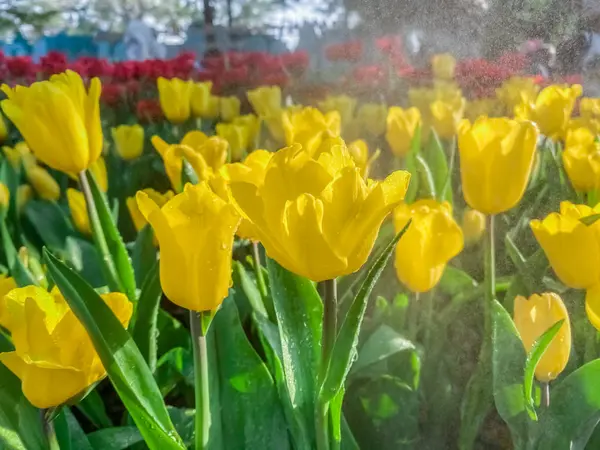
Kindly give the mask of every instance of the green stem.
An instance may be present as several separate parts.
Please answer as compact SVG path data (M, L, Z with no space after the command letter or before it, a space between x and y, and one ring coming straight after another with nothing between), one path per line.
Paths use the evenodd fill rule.
M262 268L259 249L259 243L255 241L252 241L252 253L254 264L253 264L257 282L257 285L263 301L268 296L267 288Z
M329 450L329 443L328 420L328 404L319 401L317 407L315 416L316 438L316 446L317 450Z
M432 325L434 305L434 293L435 287L431 290L423 297L426 297L422 300L426 302L425 309L426 307L424 319L420 325L425 327L425 335L423 344L426 352L429 349Z
M550 393L549 382L542 382L541 385L541 406L546 409L549 408L550 404Z
M418 331L418 324L420 293L416 292L414 295L414 300L409 303L407 309L407 316L406 323L407 331L409 338L413 341L417 339Z
M120 280L109 249L96 207L87 176L84 170L79 175L80 186L85 199L94 242L96 247L100 254L102 263L101 268L111 291L121 292L125 292L124 288L120 285Z
M190 310L190 328L193 346L194 373L195 387L195 450L204 450L208 448L209 439L210 419L209 379L206 337L202 330L202 326L201 322L203 313Z
M43 425L44 432L46 436L48 442L48 446L49 450L60 450L60 445L59 445L53 421L47 418L47 410L41 410Z
M491 340L491 319L492 303L495 298L495 258L494 225L494 216L489 214L486 218L486 235L484 259L484 272L485 276L484 283L485 290L484 313L484 342Z

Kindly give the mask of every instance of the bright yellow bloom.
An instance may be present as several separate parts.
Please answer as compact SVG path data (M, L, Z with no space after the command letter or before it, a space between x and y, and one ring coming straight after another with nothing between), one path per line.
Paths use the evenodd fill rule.
M580 102L579 110L582 117L587 118L596 118L596 119L600 117L600 98L582 98Z
M18 168L20 165L22 160L27 160L23 162L26 164L33 162L35 162L35 158L31 153L29 148L25 142L19 142L12 148L8 146L3 146L2 149L4 154L13 167Z
M192 113L195 117L208 118L215 118L211 111L211 100L212 82L208 81L206 82L194 83L191 92L191 107Z
M227 183L235 182L240 183L248 183L257 187L263 184L267 166L273 154L265 150L255 150L248 155L243 162L239 163L226 164L221 170L220 174ZM249 239L255 241L259 240L251 222L243 218L241 221L236 234L243 239Z
M370 103L361 105L358 109L356 117L356 121L364 134L375 138L383 135L386 131L386 121L388 113L386 105Z
M0 326L6 326L2 321L4 304L3 301L4 296L14 289L18 287L14 279L4 274L0 274Z
M49 293L35 285L13 290L0 299L0 323L10 331L15 351L0 353L0 361L21 380L23 393L30 403L39 408L47 408L62 405L105 376L106 372L88 334L57 289ZM111 293L100 296L111 309L123 326L127 327L132 311L132 305L122 293Z
M280 86L263 86L247 91L247 97L257 115L262 116L268 116L276 114L282 110L281 103L282 96Z
M83 193L73 188L67 188L67 199L73 222L78 231L85 235L92 235L88 214L87 205Z
M137 124L132 125L121 125L112 129L111 131L116 150L120 157L124 160L131 160L137 158L143 153L144 145L144 128Z
M339 113L341 120L342 127L345 128L350 124L353 118L357 103L355 98L344 95L338 96L327 96L325 100L319 102L318 105L320 110L325 113L336 111Z
M168 298L174 303L182 307L197 311L210 311L216 309L227 295L231 280L231 260L234 235L240 219L234 207L211 191L206 181L196 185L187 184L183 192L175 196L160 209L144 192L137 192L137 198L139 209L152 227L158 239L161 252L160 277L162 288Z
M17 86L14 90L3 84L2 89L9 99L0 102L4 112L16 126L37 158L52 168L67 173L79 173L87 168L100 157L103 145L102 129L100 120L99 101L101 86L99 79L93 77L88 93L80 76L71 70L62 74L52 76L49 81L37 82L28 87Z
M93 175L95 179L98 184L98 186L103 192L107 192L108 188L108 178L106 164L104 158L100 157L97 161L90 166L89 170Z
M451 138L456 135L458 125L463 117L466 101L462 96L452 101L437 100L430 104L429 108L431 125L440 138Z
M19 215L28 202L32 199L33 195L33 191L30 185L26 184L19 186L17 192L17 210Z
M585 303L585 307L586 313L590 322L596 329L600 331L600 284L598 284L586 290Z
M185 157L192 167L200 179L208 179L224 165L227 159L227 151L228 145L226 141L218 137L212 137L208 138L205 134L199 131L191 131L184 136L180 144L176 144L170 145L158 136L153 136L151 140L155 148L162 157L167 175L175 191L179 192L182 188L181 177L182 179L183 158Z
M405 234L397 244L396 251L395 265L398 278L404 284L413 292L427 292L437 285L449 260L459 254L463 248L463 234L460 228L453 218L451 205L447 202L441 203L428 199L418 201L410 205L402 204L394 210L394 221L396 232L400 232L411 218L411 224Z
M340 114L336 111L324 114L312 107L307 107L297 112L288 110L283 113L282 120L287 145L291 145L297 143L309 152L315 152L326 138L340 136Z
M220 97L220 114L221 120L226 122L230 122L234 119L240 115L241 101L235 96L231 96L227 97Z
M147 224L146 219L139 209L137 202L136 197L128 197L126 200L126 205L128 209L135 227L138 232ZM162 208L174 195L173 191L167 191L166 193L162 194L151 188L148 188L140 190L160 208Z
M165 116L171 123L178 124L185 122L190 116L191 100L192 90L194 85L191 80L185 81L177 78L167 79L160 76L157 80L157 85L159 96L160 105Z
M244 218L251 222L256 236L264 246L268 254L288 270L315 281L321 281L356 272L364 264L372 248L382 222L392 209L403 200L411 174L403 171L394 172L383 182L364 180L345 146L332 138L330 147L322 146L316 154L298 145L285 148L273 154L265 169L264 181L257 185L250 181L230 181L230 187L238 209Z
M514 304L514 319L515 325L520 335L527 354L531 351L536 341L550 328L560 320L564 320L560 329L544 353L535 370L535 376L539 382L548 382L554 380L564 369L569 359L571 347L571 330L568 312L560 296L554 293L544 293L539 295L534 293L528 300L522 296L516 296Z
M241 161L250 144L250 140L249 140L251 131L248 127L241 125L221 123L216 125L216 132L218 136L228 142L232 161Z
M522 103L535 103L535 101L539 91L539 86L534 82L533 78L523 77L512 77L505 81L500 88L496 89L496 95L499 101L503 103L507 112L512 115L514 111L514 109Z
M439 79L448 80L452 80L454 77L456 66L456 59L452 55L448 53L438 54L433 56L431 60L431 64L433 72L435 78Z
M3 115L0 113L0 143L4 142L7 139L8 135L8 128L4 119Z
M1 182L0 183L0 211L7 209L9 205L10 199L10 192L7 186Z
M557 276L567 286L579 289L588 289L600 283L600 221L588 226L582 223L580 219L587 216L600 213L600 204L593 209L585 205L575 205L568 202L561 202L560 213L552 213L543 220L532 220L530 224L535 237L542 248Z
M581 117L571 118L568 123L563 137L565 141L570 131L574 131L581 128L586 128L590 130L592 134L596 135L600 134L600 117L587 117L579 116Z
M480 241L486 229L486 219L485 215L478 211L473 209L466 209L463 214L462 224L462 228L466 245L473 245Z
M574 85L571 87L567 87L556 85L552 85L542 90L535 101L530 103L524 102L515 109L515 115L521 119L534 121L539 127L541 132L545 135L553 138L562 137L564 133L572 113L576 99L582 94L582 89L580 85Z
M580 129L569 131L567 135L564 151L562 155L563 163L568 176L574 188L579 191L586 192L596 189L600 187L600 144L596 141L596 137L588 128L580 128Z
M243 126L247 128L250 146L254 146L255 143L261 128L261 121L256 115L252 114L249 114L235 117L232 122L234 125ZM248 148L251 149L251 147Z
M418 108L414 107L404 109L395 106L389 108L387 116L387 126L386 139L394 154L401 157L406 156L410 150L412 140L418 126L421 125L421 115Z
M519 202L525 190L533 164L538 135L537 128L530 122L523 122L502 118L481 118L472 124L466 120L461 123L458 135L462 187L465 199L469 206L485 214L497 214L509 210Z
M366 179L369 177L370 170L375 161L379 158L381 152L378 148L369 158L369 151L367 143L363 140L356 140L349 144L348 147L350 154L353 159L355 164L360 170L361 176Z
M58 200L60 197L60 187L56 181L46 169L45 169L35 164L26 168L26 175L29 182L39 196L44 199L54 201Z

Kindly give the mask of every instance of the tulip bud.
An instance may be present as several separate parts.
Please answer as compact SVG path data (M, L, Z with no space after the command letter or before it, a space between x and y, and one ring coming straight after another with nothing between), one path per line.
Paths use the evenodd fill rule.
M30 185L26 184L19 186L17 192L17 210L20 215L26 204L30 201L33 196L33 191Z
M85 199L83 194L75 189L69 188L67 191L67 199L74 225L82 234L91 235L91 229Z
M241 103L239 99L233 95L229 97L220 97L220 115L222 120L226 122L231 122L235 118L240 115L240 111Z
M144 128L137 124L133 125L121 125L112 129L112 135L116 150L120 157L125 160L131 160L137 158L142 154L144 147Z
M33 187L39 196L44 199L54 201L58 200L60 196L60 187L56 181L47 170L39 166L35 165L34 166L27 168L27 177L29 182Z
M485 215L478 211L473 209L466 209L463 214L462 227L465 243L467 246L475 244L480 240L486 228Z
M8 208L10 199L10 193L6 185L0 182L0 210L4 210Z
M544 353L535 370L535 375L539 382L548 382L554 380L564 369L569 359L571 346L571 330L568 312L560 296L554 293L534 294L528 299L522 296L516 296L514 306L514 320L516 328L519 332L526 351L530 352L535 342L550 328L560 320L564 321L559 331Z
M1 113L0 114L0 143L4 142L7 139L8 135L8 131L7 126L3 117Z

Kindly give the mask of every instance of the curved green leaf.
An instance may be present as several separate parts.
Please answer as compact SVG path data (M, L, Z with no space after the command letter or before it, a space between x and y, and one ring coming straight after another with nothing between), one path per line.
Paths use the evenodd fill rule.
M87 438L89 442L94 450L103 450L107 449L114 450L124 450L144 440L136 427L128 426L121 427L107 428L88 434Z
M49 273L77 317L86 329L114 387L140 431L150 449L180 449L184 448L171 422L161 394L149 369L132 338L99 295L78 275L62 263L45 249L44 254Z
M10 274L14 279L17 285L21 287L31 285L37 285L35 278L31 273L28 268L26 268L19 257L7 227L5 220L0 219L0 230L2 245L9 268Z

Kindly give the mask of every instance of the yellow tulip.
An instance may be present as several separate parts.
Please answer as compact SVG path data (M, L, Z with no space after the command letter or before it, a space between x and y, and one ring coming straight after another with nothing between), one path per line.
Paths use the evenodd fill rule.
M577 130L581 128L586 128L590 130L592 134L596 135L600 134L600 117L589 117L579 116L581 117L571 118L568 123L563 137L565 140L570 132Z
M414 107L404 109L395 106L389 108L387 116L387 126L386 139L394 154L401 157L406 156L410 150L412 140L415 134L417 127L421 125L421 115L418 108Z
M465 116L468 120L473 121L477 120L480 117L492 117L501 115L500 112L501 108L496 100L488 98L484 98L467 102L465 110Z
M159 76L157 83L160 105L165 116L171 123L178 124L185 122L190 116L191 93L194 85L191 80L185 81L177 78L167 79Z
M111 131L116 150L120 157L124 160L131 160L137 158L143 153L144 145L144 128L137 124L133 125L121 125L112 129Z
M1 320L4 314L4 305L3 300L4 296L14 289L18 287L15 281L12 277L8 276L5 274L0 274L0 325L6 328L6 324Z
M135 196L126 198L126 205L128 209L134 225L137 231L141 231L147 223L146 219L139 209L136 198ZM174 195L173 191L168 191L162 194L151 188L148 188L140 190L160 208L162 208L168 201L172 199Z
M582 98L580 102L579 110L582 117L587 118L594 118L596 119L600 117L600 98Z
M521 77L512 77L505 81L500 88L496 89L496 95L498 99L504 106L507 112L512 115L514 111L514 109L522 103L534 103L539 91L539 86L534 82L533 78Z
M106 372L89 336L58 290L54 290L50 293L36 286L14 289L0 299L0 323L10 331L15 351L0 353L0 361L21 380L23 393L30 403L39 408L50 408L64 404L90 386L104 377ZM101 296L125 328L128 324L132 313L132 305L122 293L111 293Z
M585 307L586 313L590 322L596 329L600 331L600 284L598 284L586 290L585 303Z
M228 145L226 141L218 137L212 137L208 138L205 134L199 131L192 131L187 133L179 144L170 145L158 136L153 136L151 140L155 148L162 157L167 175L175 191L179 192L182 188L181 177L182 179L183 158L185 157L192 167L200 179L206 179L210 177L224 165L227 159L227 153Z
M247 92L247 97L257 115L262 116L269 116L280 112L281 110L282 96L280 86L262 86Z
M10 192L7 186L1 182L0 183L0 211L7 209L9 205L10 199Z
M486 219L485 215L478 211L473 209L466 209L463 214L462 227L465 243L467 245L473 245L480 241L486 229Z
M376 138L382 135L386 132L386 121L388 113L386 105L380 104L370 104L362 104L358 109L356 117L356 121L363 132L368 136Z
M287 145L291 145L297 143L309 152L313 152L317 150L325 138L340 136L340 114L336 111L324 114L312 107L306 107L299 111L286 111L283 113L282 120Z
M549 382L557 378L564 369L569 359L571 347L571 330L568 312L560 296L554 293L544 293L539 295L534 293L528 300L522 296L516 296L514 304L514 323L521 337L525 350L529 353L538 339L550 328L560 320L564 320L563 324L551 343L547 348L535 369L535 376L539 382Z
M552 85L541 91L534 103L524 102L515 109L516 116L521 119L534 121L539 127L541 132L545 135L553 138L562 137L568 124L570 118L577 98L581 95L582 89L580 85L574 85L571 87Z
M44 199L54 201L58 200L60 197L60 187L56 181L47 170L37 165L26 167L26 175L29 182L39 196Z
M33 196L33 191L30 185L25 184L19 186L17 192L17 210L20 215L23 209Z
M337 111L340 115L342 127L346 128L351 122L354 116L354 112L356 108L357 102L355 98L344 95L338 96L329 96L324 100L318 103L319 108L323 113L327 113Z
M201 83L194 83L191 92L191 107L192 113L195 117L206 118L213 118L211 111L211 106L210 104L211 100L212 82L203 82Z
M230 122L240 115L241 102L237 97L233 96L227 97L220 97L220 114L221 120L226 122Z
M533 164L538 135L536 127L531 122L521 122L504 118L481 118L472 124L466 120L461 123L458 134L462 187L465 199L469 206L485 214L497 214L509 210L519 202L525 190Z
M600 145L596 140L596 136L588 128L581 128L568 132L562 157L564 166L568 176L574 188L579 191L584 192L588 192L600 187Z
M249 141L250 145L254 145L258 136L260 132L261 126L261 121L256 115L252 114L249 114L235 117L232 122L235 125L242 126L247 129Z
M13 167L18 168L22 161L26 164L30 164L35 162L35 158L32 154L28 146L24 141L19 141L14 147L4 146L2 148L4 154Z
M429 199L418 201L410 205L402 204L394 210L394 221L396 232L401 231L411 218L411 224L405 234L397 244L396 251L395 265L398 278L404 284L413 292L427 292L437 285L449 260L459 254L463 248L463 234L461 229L452 217L452 206L447 202L440 203Z
M103 192L107 192L108 188L108 180L106 164L104 158L100 157L97 161L90 166L89 170L93 175L99 187Z
M374 163L379 157L381 152L378 148L370 157L367 143L363 140L356 140L349 144L348 147L350 154L353 159L355 164L360 170L361 176L366 179L369 177L370 170Z
M430 104L429 117L431 121L431 125L437 133L439 137L449 139L456 135L458 125L463 117L466 101L463 97L461 97L453 101L449 101L437 100Z
M227 183L235 182L240 183L248 183L257 187L263 184L267 166L273 154L265 150L255 150L248 155L243 162L239 163L226 164L221 170L220 174ZM243 239L249 239L255 241L259 240L251 222L242 218L236 234Z
M83 193L73 188L67 188L67 199L72 219L75 226L78 231L85 235L92 235L88 214L87 205Z
M245 126L232 124L220 123L216 125L216 132L218 136L228 142L232 161L239 161L243 159L244 154L248 149L250 142L250 130Z
M101 86L99 79L93 78L87 93L80 75L72 71L66 73L52 76L49 81L37 82L28 87L17 86L14 90L3 84L2 89L9 98L1 102L3 111L16 126L37 158L50 167L66 173L81 173L99 158L103 145L102 129L100 120L99 101Z
M580 289L588 289L600 283L600 221L588 226L582 223L580 219L587 216L600 213L600 205L593 209L585 205L574 205L569 202L561 202L560 213L552 213L542 220L532 220L530 224L535 238L543 249L553 269L560 280L569 287Z
M234 207L211 191L206 181L196 185L186 184L184 191L171 199L161 208L146 194L141 191L136 194L139 209L152 227L158 239L161 253L160 277L162 288L169 300L182 307L197 311L210 311L216 309L227 295L231 280L231 260L234 235L240 219Z
M285 148L273 154L265 169L264 181L257 184L246 181L230 181L230 189L241 216L250 221L256 236L264 246L268 255L288 270L315 281L321 281L356 272L364 264L372 248L382 222L392 209L404 199L410 176L409 172L395 171L382 182L364 180L345 146L339 144L339 140L332 138L330 148L319 148L318 155L298 145Z
M445 80L452 80L454 77L456 66L456 59L452 55L448 53L438 54L433 56L431 62L433 73L435 78Z
M0 113L0 143L4 142L7 139L8 135L8 128L4 119L3 115Z

